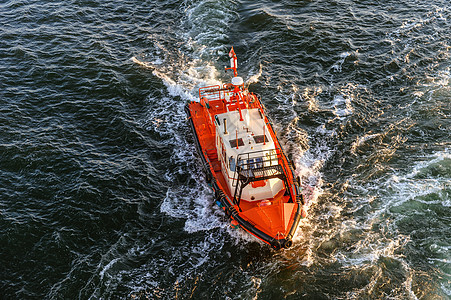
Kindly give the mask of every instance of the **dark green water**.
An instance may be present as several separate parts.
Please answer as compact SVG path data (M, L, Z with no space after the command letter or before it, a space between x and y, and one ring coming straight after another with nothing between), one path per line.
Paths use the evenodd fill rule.
M451 2L443 0L363 1L231 1L166 1L39 1L26 0L0 2L0 299L445 299L451 298L451 174L450 131ZM229 80L230 75L223 72L232 45L239 58L239 73L250 86L250 90L261 94L280 138L304 182L310 184L315 194L307 219L302 221L292 249L276 252L242 232L231 229L221 210L214 205L213 194L205 183L183 109L187 100L196 99L198 87Z

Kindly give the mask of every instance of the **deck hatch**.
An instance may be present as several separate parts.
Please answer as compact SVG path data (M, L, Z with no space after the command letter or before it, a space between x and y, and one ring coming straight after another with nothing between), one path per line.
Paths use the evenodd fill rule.
M269 141L266 135L256 135L254 136L253 136L255 143L260 144L258 143L268 142L269 142Z
M235 139L229 140L230 144L232 148L236 148L238 143L238 146L244 146L244 143L242 138L237 138L239 139Z

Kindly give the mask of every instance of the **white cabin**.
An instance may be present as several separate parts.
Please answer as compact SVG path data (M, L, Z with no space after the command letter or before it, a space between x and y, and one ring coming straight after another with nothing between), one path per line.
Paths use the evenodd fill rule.
M232 195L234 195L235 189L237 182L235 174L237 163L248 164L255 165L256 168L271 165L278 164L275 145L258 108L252 109L241 109L242 120L240 120L240 113L238 110L216 115L215 117L216 137L216 146L223 174L227 182ZM252 182L244 188L241 195L241 199L248 201L256 201L273 198L279 192L284 188L283 180L277 178L268 179ZM241 161L237 161L240 154Z

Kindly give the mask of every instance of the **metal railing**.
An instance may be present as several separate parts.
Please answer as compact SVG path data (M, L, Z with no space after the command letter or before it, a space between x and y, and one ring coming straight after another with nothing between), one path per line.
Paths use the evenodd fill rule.
M277 177L281 178L285 178L284 170L282 166L279 161L279 156L275 150L263 150L254 152L240 154L237 158L236 171L234 175L234 179L233 183L235 187L238 180L248 182L263 180Z

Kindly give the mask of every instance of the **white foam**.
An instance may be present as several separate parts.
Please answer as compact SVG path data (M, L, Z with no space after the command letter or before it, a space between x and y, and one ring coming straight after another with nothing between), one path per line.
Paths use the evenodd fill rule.
M100 276L100 280L104 280L103 279L105 272L109 270L116 262L120 260L120 258L116 258L111 261L101 270L99 274Z
M193 3L186 12L188 17L186 26L189 27L189 36L194 43L193 47L197 50L202 57L205 55L217 55L221 52L225 52L226 45L223 44L223 41L228 39L227 33L229 30L231 23L237 18L236 9L237 4L233 1L198 1L200 2Z
M257 83L262 74L262 66L260 63L258 72L255 74L250 76L246 81L246 86L248 86L253 83Z
M356 154L356 150L363 145L368 141L372 140L380 136L382 134L366 134L361 137L357 137L356 139L351 146L351 152L352 154Z
M342 70L342 66L348 56L350 56L350 53L348 52L344 52L340 54L340 58L330 69L334 71L335 72L341 72Z
M184 230L190 233L209 230L216 228L222 228L226 225L222 222L221 217L212 200L213 196L211 192L205 185L200 183L196 188L190 188L181 186L174 190L174 188L170 188L161 206L161 211L173 217L186 219L185 223Z
M334 98L334 103L333 105L334 109L334 113L336 116L341 118L346 117L352 114L353 113L353 109L351 103L351 97L342 95L336 95Z
M451 155L448 148L443 151L435 154L434 156L424 161L421 161L414 164L411 172L404 175L398 174L394 174L392 178L385 185L394 190L394 193L390 207L402 205L404 203L412 199L418 199L418 197L435 193L439 193L449 181L450 177L434 176L425 176L418 177L417 175L421 173L424 170L434 165L451 159ZM449 201L438 201L445 206L449 205Z
M400 262L406 274L413 272L399 250L404 248L411 238L397 232L396 224L391 220L381 221L386 219L386 214L391 215L393 219L404 216L393 212L392 210L413 199L422 202L418 198L423 195L438 194L449 181L449 177L435 176L418 176L424 169L447 160L451 159L447 148L446 150L439 152L425 160L413 164L409 173L401 174L396 173L380 182L374 182L360 187L362 195L360 202L358 209L367 203L372 203L375 197L381 201L380 205L374 210L361 217L358 223L354 220L341 223L332 236L345 237L349 231L351 235L357 230L356 242L352 246L352 254L348 249L338 250L333 257L345 266L350 267L372 265L377 265L380 257L389 257ZM407 293L410 293L409 274L404 284ZM424 204L439 204L443 201L428 201ZM436 252L450 250L448 249L441 249L438 245ZM378 231L371 230L378 223Z

